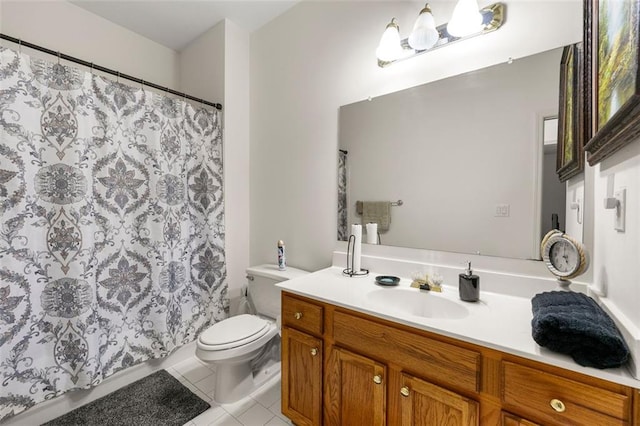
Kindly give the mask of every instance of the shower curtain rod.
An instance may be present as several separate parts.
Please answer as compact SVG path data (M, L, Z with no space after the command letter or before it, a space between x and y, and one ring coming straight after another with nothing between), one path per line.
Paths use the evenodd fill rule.
M145 86L149 87L206 105L211 106L222 111L222 104L218 103L214 103L180 92L134 77L97 65L91 62L86 61L34 44L0 33L0 39L6 40L28 48L34 49L57 57L64 60L79 64L92 69L116 76L116 77L126 79Z

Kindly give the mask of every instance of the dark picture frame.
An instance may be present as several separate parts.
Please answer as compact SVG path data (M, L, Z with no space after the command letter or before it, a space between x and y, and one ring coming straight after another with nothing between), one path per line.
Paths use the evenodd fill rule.
M582 43L564 46L560 69L560 80L558 126L558 137L556 161L556 172L561 182L565 181L583 171L584 167L584 136L583 107L584 103L583 94L583 52Z
M585 66L589 69L585 74L585 85L588 89L590 128L593 136L585 146L588 163L593 166L640 137L640 76L639 72L640 44L640 1L594 0L584 0L584 18Z

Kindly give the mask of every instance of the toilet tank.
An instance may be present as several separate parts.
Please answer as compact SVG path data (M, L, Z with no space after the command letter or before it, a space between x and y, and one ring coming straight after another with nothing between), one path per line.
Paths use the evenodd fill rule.
M281 290L275 286L276 283L303 276L310 273L296 268L288 267L283 271L279 270L277 265L266 264L257 266L246 268L248 284L248 289L251 300L256 309L257 313L271 318L275 318L280 314L281 306Z

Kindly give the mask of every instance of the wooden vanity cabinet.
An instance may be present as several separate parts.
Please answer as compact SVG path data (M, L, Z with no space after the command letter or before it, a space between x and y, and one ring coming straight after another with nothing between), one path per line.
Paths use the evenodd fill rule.
M311 302L287 296L283 292L282 301L282 340L281 347L282 365L281 369L282 385L281 412L298 425L320 425L322 421L323 356L324 343L321 337L323 329L323 307Z
M297 425L436 425L467 426L612 425L640 426L640 392L631 388L407 326L299 296L283 292L282 305L282 412Z

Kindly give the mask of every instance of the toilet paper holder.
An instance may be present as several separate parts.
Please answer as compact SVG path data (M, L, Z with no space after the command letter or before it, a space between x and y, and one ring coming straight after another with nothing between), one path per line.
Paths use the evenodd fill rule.
M347 255L347 267L342 271L344 275L351 277L357 276L360 277L367 276L370 270L362 268L358 271L354 271L354 262L355 246L356 238L354 235L350 235L348 240Z

